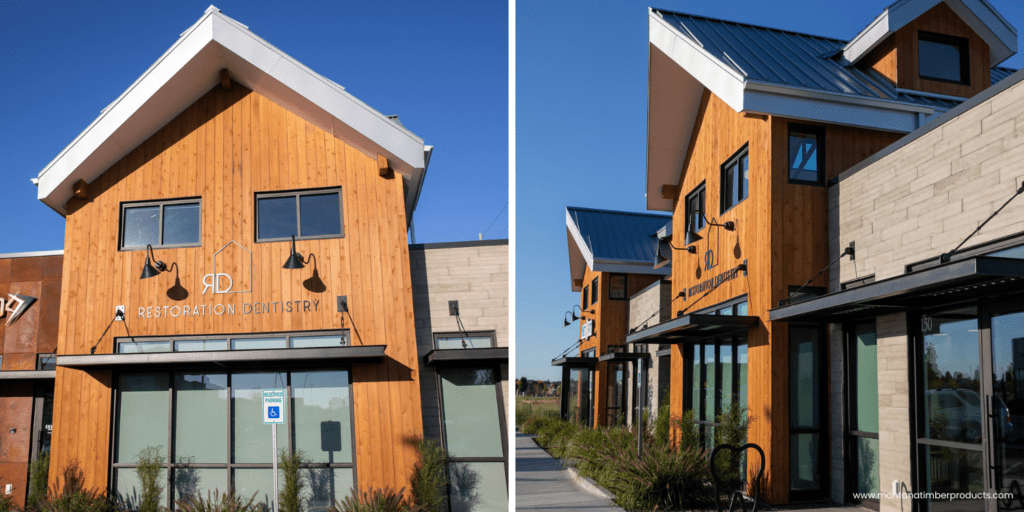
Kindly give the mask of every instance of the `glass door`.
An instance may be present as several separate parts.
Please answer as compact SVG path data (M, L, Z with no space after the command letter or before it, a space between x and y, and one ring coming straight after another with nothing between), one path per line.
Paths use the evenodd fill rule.
M994 500L995 510L1024 510L1024 494L1020 488L1024 483L1024 312L1019 305L1015 311L992 311L989 322L991 345L991 369L985 373L990 376L986 414L991 442L991 484L990 493L1011 493L1013 498Z

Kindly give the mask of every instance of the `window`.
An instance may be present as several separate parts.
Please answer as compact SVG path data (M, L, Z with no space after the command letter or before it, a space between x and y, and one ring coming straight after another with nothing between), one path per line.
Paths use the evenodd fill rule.
M148 244L154 247L192 247L199 246L201 242L201 201L197 198L141 203L121 203L120 250L145 250Z
M824 128L790 123L789 128L789 182L794 183L823 185L824 181Z
M748 146L746 143L742 148L733 155L721 168L721 211L724 213L748 197L749 169Z
M875 326L873 322L854 326L847 334L847 360L849 367L847 374L849 395L849 414L848 451L852 465L848 470L849 487L853 493L880 493L879 463L880 459L878 430L879 426L878 379L877 348Z
M825 465L822 460L827 441L823 441L822 403L823 373L821 369L821 327L813 325L791 325L789 329L789 359L790 479L791 493L801 497L819 496L823 489L824 482L822 475Z
M599 277L595 277L592 281L591 288L592 291L591 304L597 304L599 297L599 290L600 290L598 281Z
M745 409L747 405L747 387L748 347L745 334L710 341L705 344L694 344L684 348L683 352L688 361L685 380L690 388L685 396L685 408L694 410L695 426L704 448L711 450L714 446L713 431L715 426L719 425L717 418L726 409L734 405Z
M434 335L434 346L436 350L459 349L490 348L497 346L493 332L467 332L465 333L439 333Z
M449 455L449 499L451 512L496 511L508 509L507 467L508 462L501 389L498 368L469 368L439 368L438 373L445 445Z
M116 338L117 353L188 352L211 351L301 348L316 348L349 346L349 331L339 331L305 332L292 334L256 335L249 334L237 336L225 337L180 336L176 337L124 337ZM168 309L179 307L175 306Z
M619 362L612 362L607 365L608 378L607 376L607 396L606 419L606 426L612 426L625 424L626 420L626 392L628 387L626 379L626 368L625 363Z
M702 230L705 224L704 216L705 210L705 187L703 182L687 196L685 205L686 223L685 229L688 230L692 227L695 232Z
M341 193L340 189L330 189L256 194L257 242L289 240L293 234L298 239L334 238L343 237L343 214Z
M39 354L37 357L37 370L45 370L50 371L56 369L56 358L57 358L55 354Z
M625 300L627 297L627 274L611 274L609 284L609 298L613 300Z
M582 309L585 310L589 307L590 303L589 302L589 286L584 286L582 293Z
M926 79L967 85L970 81L969 72L969 44L967 39L921 31L919 35L918 46L918 64L919 76Z
M172 482L161 495L161 506L169 507L173 501L233 487L239 495L256 496L254 503L269 506L274 502L271 441L268 427L262 422L262 389L285 388L289 405L285 423L278 428L279 449L302 450L307 457L302 466L302 474L310 483L304 497L311 511L326 511L334 499L341 500L356 486L352 399L348 370L321 371L240 373L202 373L198 372L123 374L117 377L113 450L113 488L131 510L137 510L140 486L136 472L138 454L147 447L157 447L173 466L165 462L164 473Z

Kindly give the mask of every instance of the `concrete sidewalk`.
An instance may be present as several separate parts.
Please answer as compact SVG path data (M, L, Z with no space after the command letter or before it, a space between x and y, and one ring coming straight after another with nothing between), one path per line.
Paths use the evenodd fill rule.
M624 512L608 499L589 493L575 483L571 474L563 468L560 460L553 458L535 443L532 436L516 433L516 510L543 511L561 511Z

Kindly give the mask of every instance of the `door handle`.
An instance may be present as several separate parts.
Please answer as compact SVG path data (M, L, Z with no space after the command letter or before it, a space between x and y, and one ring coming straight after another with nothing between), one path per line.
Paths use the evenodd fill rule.
M988 445L990 460L990 469L993 480L993 487L998 491L1001 487L1001 482L1002 478L1001 469L1002 465L998 459L998 454L997 443L1002 439L1002 429L998 412L999 407L997 402L998 397L994 395L990 395L988 400L984 402L987 410L985 412L990 421L990 437Z

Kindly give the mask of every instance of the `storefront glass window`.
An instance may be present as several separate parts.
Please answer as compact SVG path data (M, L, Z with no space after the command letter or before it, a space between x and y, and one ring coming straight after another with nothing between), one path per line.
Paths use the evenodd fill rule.
M175 454L177 462L194 463L225 463L227 458L227 374L175 374L176 406L190 414L177 414L175 424ZM195 418L203 418L197 422Z
M262 390L283 388L287 386L286 373L248 373L232 375L232 417L234 441L233 452L233 463L272 463L272 443L266 425L263 424L262 397ZM288 423L278 427L279 438L287 439L289 435Z
M871 322L858 325L854 327L849 343L850 382L848 384L851 393L850 402L850 434L852 438L851 459L854 463L855 485L854 492L865 493L879 493L879 463L880 457L878 435L879 421L878 402L877 346L876 341L875 324Z
M310 462L351 462L353 458L352 438L342 434L352 432L351 419L352 415L347 376L344 372L297 372L291 374L295 431L294 443L296 448L304 453Z
M976 308L967 308L923 317L922 332L924 343L924 406L923 438L981 443L981 426L977 419L981 418L978 335L978 321Z
M821 454L819 447L821 436L821 364L820 360L821 330L818 326L807 326L791 325L789 330L790 440L790 483L792 491L820 491L822 482L820 476Z
M118 400L118 421L121 433L118 437L116 462L135 462L140 452L149 446L160 448L163 454L167 455L169 401L168 388L168 376L164 374L124 374L119 377Z
M611 426L625 423L625 413L624 409L625 403L626 382L625 363L609 363L607 367L608 376L607 383L607 396L606 425Z

